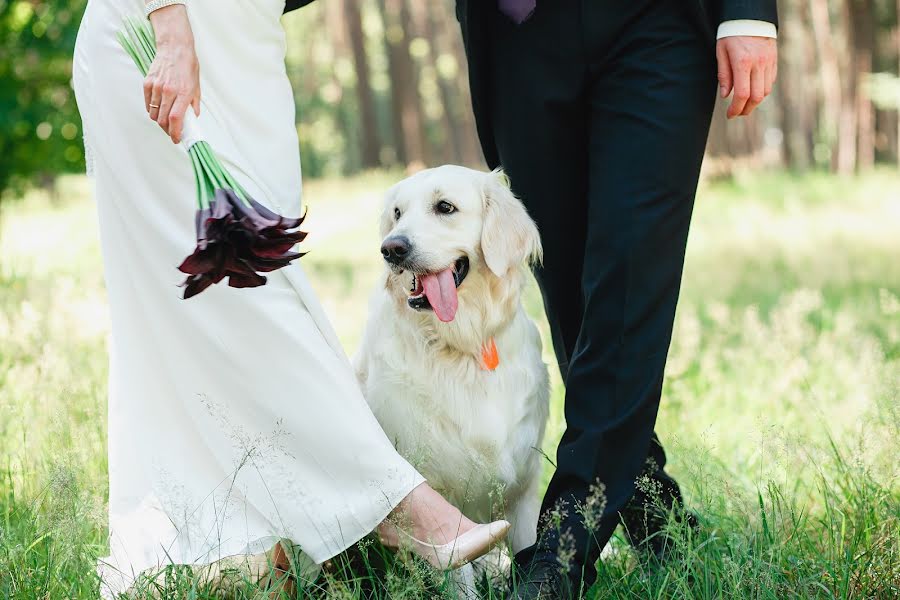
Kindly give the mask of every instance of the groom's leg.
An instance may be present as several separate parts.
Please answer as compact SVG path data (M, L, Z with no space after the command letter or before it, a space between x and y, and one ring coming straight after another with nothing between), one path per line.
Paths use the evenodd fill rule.
M567 380L566 413L567 428L557 455L558 466L545 499L545 511L563 503L566 515L560 528L574 544L561 549L558 536L547 539L542 551L547 556L574 553L571 575L577 578L583 565L587 582L594 578L593 563L613 531L650 453L680 283L692 206L714 100L715 66L713 48L684 12L683 2L635 2L638 11L627 21L615 22L612 8L604 3L582 3L582 37L591 60L589 67L590 136L587 234L583 266L584 320L570 364ZM592 513L592 528L585 527L584 512ZM591 501L591 485L601 494Z
M544 251L543 264L533 271L541 290L550 327L553 346L563 378L568 371L569 360L581 327L583 309L582 268L587 228L587 205L588 107L584 78L585 64L578 36L560 36L557 32L572 31L578 26L576 0L559 0L559 4L547 3L527 22L519 27L498 12L492 25L493 55L491 110L495 137L503 168L510 178L513 190L522 200L540 230Z
M588 144L589 123L595 118L588 112L589 100L586 56L578 36L559 34L579 30L580 20L575 1L562 0L557 4L549 4L522 26L514 26L501 16L493 25L493 112L496 139L504 167L511 178L514 190L523 200L540 227L545 249L545 264L535 273L542 290L559 366L565 379L582 323L584 300L581 278L587 226ZM632 518L626 524L636 542L653 531L638 526L647 523L645 505L661 503L670 506L681 502L678 486L664 471L665 455L654 435L654 443L648 443L646 464L655 465L645 473L663 493L659 496L638 493L626 514ZM683 174L688 183L685 195L692 197L693 186L696 182L696 169L690 168ZM598 172L615 177L616 161L600 166L594 160ZM602 389L596 389L593 403L600 405L610 401ZM696 108L702 113L710 104L708 99ZM558 495L551 495L546 507L551 507Z

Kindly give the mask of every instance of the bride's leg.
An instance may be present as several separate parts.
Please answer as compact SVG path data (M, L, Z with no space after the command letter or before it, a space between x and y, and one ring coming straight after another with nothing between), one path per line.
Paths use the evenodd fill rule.
M426 483L422 483L406 496L386 520L378 526L377 531L383 543L391 547L399 547L399 535L396 528L400 527L415 538L438 545L446 543L472 529L476 524L462 514L460 510L451 504Z

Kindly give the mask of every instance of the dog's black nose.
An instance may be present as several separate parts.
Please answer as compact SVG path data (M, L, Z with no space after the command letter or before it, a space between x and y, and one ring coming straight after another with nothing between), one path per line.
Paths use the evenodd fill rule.
M406 237L398 236L388 238L384 241L381 247L381 251L382 255L387 262L397 265L403 262L409 255L411 248L410 242Z

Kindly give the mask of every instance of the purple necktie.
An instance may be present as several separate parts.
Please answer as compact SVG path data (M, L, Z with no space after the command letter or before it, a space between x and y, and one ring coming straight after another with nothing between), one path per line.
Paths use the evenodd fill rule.
M512 19L515 23L520 24L529 18L534 11L536 6L536 0L497 0L500 11Z

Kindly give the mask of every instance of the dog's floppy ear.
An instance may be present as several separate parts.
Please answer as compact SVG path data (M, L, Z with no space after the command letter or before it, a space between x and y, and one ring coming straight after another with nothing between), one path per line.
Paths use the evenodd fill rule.
M486 263L490 270L499 277L505 276L510 269L516 267L525 261L538 262L542 259L542 247L539 233L535 224L520 201L512 193L506 175L499 169L487 175L483 190L484 216L481 244Z

